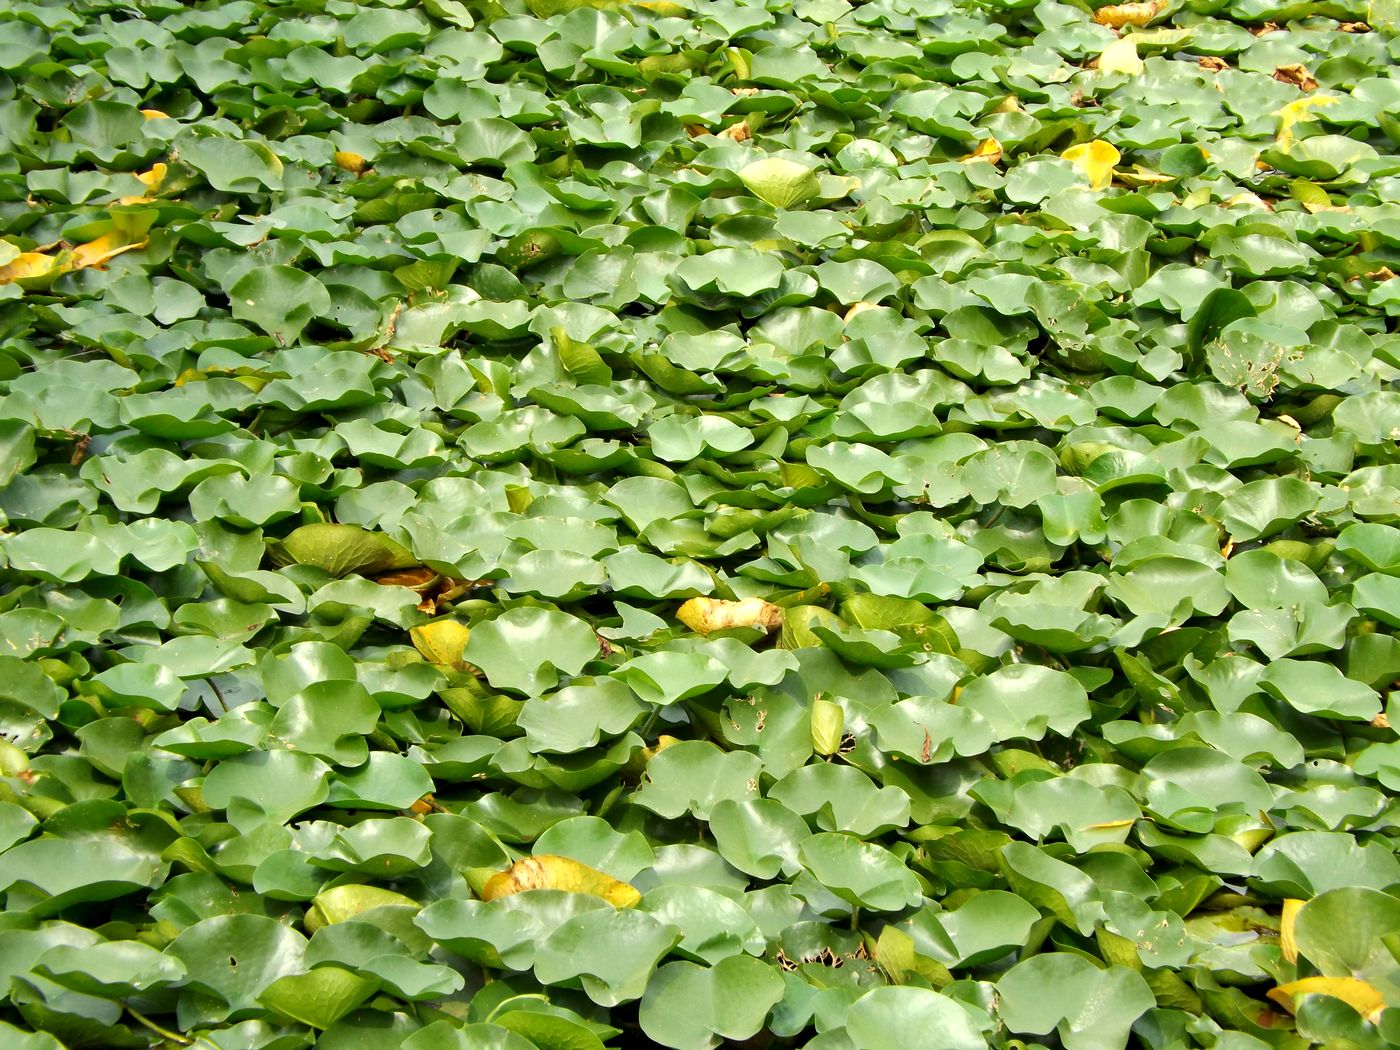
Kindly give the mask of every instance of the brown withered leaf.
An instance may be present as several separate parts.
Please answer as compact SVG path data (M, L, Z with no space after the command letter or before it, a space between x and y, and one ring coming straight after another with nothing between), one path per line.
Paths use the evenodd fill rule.
M402 586L423 593L441 580L439 574L424 565L401 569L397 569L378 574L372 578L376 583L386 586Z
M528 890L550 889L596 896L619 908L630 907L640 902L641 894L632 886L570 858L552 855L526 857L488 879L480 894L481 899L488 902Z
M1204 70L1216 72L1222 71L1229 68L1228 63L1223 59L1216 56L1204 56L1198 59L1198 66Z
M1277 67L1273 75L1275 80L1298 87L1301 91L1310 92L1316 89L1320 85L1303 64L1292 64Z
M728 126L718 133L718 137L728 139L737 143L749 140L752 136L752 132L747 122L742 120Z
M1115 4L1100 8L1094 12L1093 19L1096 23L1120 30L1126 26L1144 27L1166 9L1168 0L1145 0L1145 2L1135 2Z
M677 618L697 633L704 635L720 630L748 627L757 627L766 631L779 630L783 621L783 610L779 607L755 597L734 601L701 597L687 600L677 612Z

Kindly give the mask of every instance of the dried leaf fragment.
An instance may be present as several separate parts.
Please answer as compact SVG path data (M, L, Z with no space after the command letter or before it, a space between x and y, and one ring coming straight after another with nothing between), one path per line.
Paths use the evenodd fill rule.
M1198 66L1202 69L1209 71L1218 72L1229 68L1228 63L1222 58L1215 56L1202 56L1198 61Z
M619 908L630 907L640 902L641 894L632 886L570 858L553 855L526 857L487 880L480 894L481 899L488 902L528 890L550 889L596 896Z
M737 143L748 141L752 136L752 132L747 122L742 120L728 126L718 133L717 137L725 138Z
M677 612L677 618L696 633L707 635L715 631L743 627L757 627L767 631L780 629L783 619L783 613L780 607L755 597L735 601L700 597L691 599L684 603Z
M1301 979L1278 986L1268 991L1268 997L1281 1005L1291 1013L1296 1013L1296 1004L1299 997L1310 994L1322 994L1345 1002L1364 1018L1374 1023L1385 1008L1385 1002L1380 992L1370 983L1355 977L1327 977L1320 976Z
M1293 64L1277 67L1273 75L1274 79L1280 82L1293 85L1305 92L1311 92L1319 86L1318 82L1302 64Z
M1147 25L1167 7L1167 0L1147 0L1147 2L1133 2L1102 7L1095 11L1093 19L1096 23L1118 29L1128 26L1142 27Z
M441 577L437 572L425 566L415 566L399 569L395 569L374 575L374 582L384 586L402 586L422 593L440 581Z

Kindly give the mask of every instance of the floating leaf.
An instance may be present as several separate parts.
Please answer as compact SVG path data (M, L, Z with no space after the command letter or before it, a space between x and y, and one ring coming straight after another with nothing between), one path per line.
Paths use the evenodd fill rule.
M380 987L377 980L365 978L339 967L323 965L307 973L283 976L272 982L257 996L260 1002L289 1019L320 1029L328 1028L368 999Z
M551 855L538 855L517 861L512 867L491 877L485 884L480 895L482 900L491 901L528 890L549 889L575 893L586 893L602 898L617 907L632 907L642 896L631 886L570 858Z
M766 203L778 208L794 208L814 198L820 191L818 180L811 168L793 161L775 157L756 161L739 170L738 176L747 188Z
M1061 154L1062 158L1068 161L1083 175L1087 178L1091 189L1101 190L1109 187L1114 177L1115 167L1121 159L1121 154L1114 146L1100 139L1070 147ZM1150 3L1141 5L1124 5L1132 7L1151 7Z
M1353 977L1309 977L1283 984L1269 990L1268 997L1278 1003L1291 1013L1298 1013L1298 1003L1307 995L1321 995L1341 1000L1369 1021L1377 1021L1386 1004L1380 992L1368 983Z
M782 626L783 612L781 608L757 598L749 598L738 601L704 598L692 598L683 604L677 612L677 619L699 634L707 635L715 631L747 627L754 627L767 631L777 630Z
M459 670L465 670L461 657L470 636L470 630L463 624L454 620L441 620L411 628L409 634L414 646L430 663L439 664Z

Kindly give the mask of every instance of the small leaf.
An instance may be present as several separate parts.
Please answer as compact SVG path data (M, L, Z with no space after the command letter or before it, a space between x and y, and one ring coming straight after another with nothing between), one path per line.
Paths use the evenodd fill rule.
M841 706L828 700L818 698L813 700L811 712L811 732L813 749L817 754L825 756L833 755L838 751L844 730L844 711Z
M816 175L809 167L787 159L772 157L751 163L738 171L739 180L757 197L776 208L794 208L816 197L820 191L820 184Z
M1298 950L1294 932L1296 917L1304 905L1304 901L1294 898L1287 898L1282 903L1279 939L1281 953L1287 962L1296 964L1298 957Z

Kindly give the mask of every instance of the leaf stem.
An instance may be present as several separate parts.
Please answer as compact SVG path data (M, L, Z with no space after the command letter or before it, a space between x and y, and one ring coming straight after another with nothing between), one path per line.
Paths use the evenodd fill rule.
M603 799L595 812L594 816L598 818L603 818L610 810L624 792L624 786L618 783Z
M182 1046L189 1046L193 1044L194 1040L159 1025L128 1004L124 1004L127 1012L142 1025L167 1040Z

